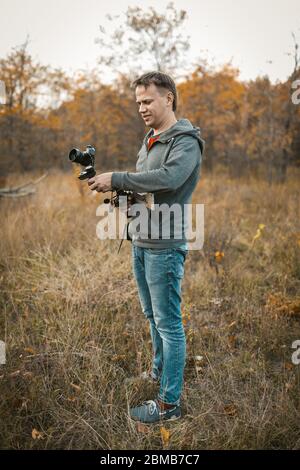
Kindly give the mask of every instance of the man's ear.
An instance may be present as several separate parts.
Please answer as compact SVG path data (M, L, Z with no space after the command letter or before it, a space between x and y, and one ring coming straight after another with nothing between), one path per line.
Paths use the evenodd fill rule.
M168 103L169 101L172 105L174 98L173 94L170 90L167 95Z

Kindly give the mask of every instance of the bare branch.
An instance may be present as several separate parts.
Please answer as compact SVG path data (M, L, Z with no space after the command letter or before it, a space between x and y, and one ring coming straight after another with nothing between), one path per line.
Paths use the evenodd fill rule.
M1 188L0 191L0 197L20 197L25 196L36 193L36 188L34 187L26 189L29 186L35 186L39 183L46 177L48 173L46 173L39 178L37 180L28 182L22 185L16 187L6 188Z

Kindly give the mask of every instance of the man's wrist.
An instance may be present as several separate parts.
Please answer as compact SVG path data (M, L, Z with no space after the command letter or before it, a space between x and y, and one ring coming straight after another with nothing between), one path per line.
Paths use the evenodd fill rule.
M122 189L123 189L123 176L124 172L113 172L112 175L111 181L111 185L113 190Z

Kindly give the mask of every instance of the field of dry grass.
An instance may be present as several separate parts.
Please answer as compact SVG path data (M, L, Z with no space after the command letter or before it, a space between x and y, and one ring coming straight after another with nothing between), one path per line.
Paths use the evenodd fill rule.
M0 339L6 342L7 365L0 365L0 448L23 449L272 449L300 448L300 366L292 363L292 342L300 338L300 240L299 207L300 200L299 171L292 170L287 184L270 186L262 181L231 180L220 172L213 176L203 175L193 201L205 204L205 241L203 250L190 252L187 258L183 290L182 313L186 331L188 352L182 403L184 416L181 420L145 430L132 425L127 416L128 407L155 396L155 385L132 379L150 366L152 353L149 329L140 308L135 283L131 272L130 243L125 241L118 256L117 241L99 241L96 236L96 208L103 196L83 190L82 196L73 175L53 173L41 182L35 195L15 200L1 198L0 203L2 225L1 244L1 302ZM11 184L25 182L28 176L11 176Z

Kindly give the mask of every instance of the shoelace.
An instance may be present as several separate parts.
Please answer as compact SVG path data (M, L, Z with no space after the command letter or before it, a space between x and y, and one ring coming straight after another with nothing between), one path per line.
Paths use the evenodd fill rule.
M152 416L155 412L157 409L158 405L156 401L152 400L147 400L149 401L146 401L142 404L149 405L149 414Z

